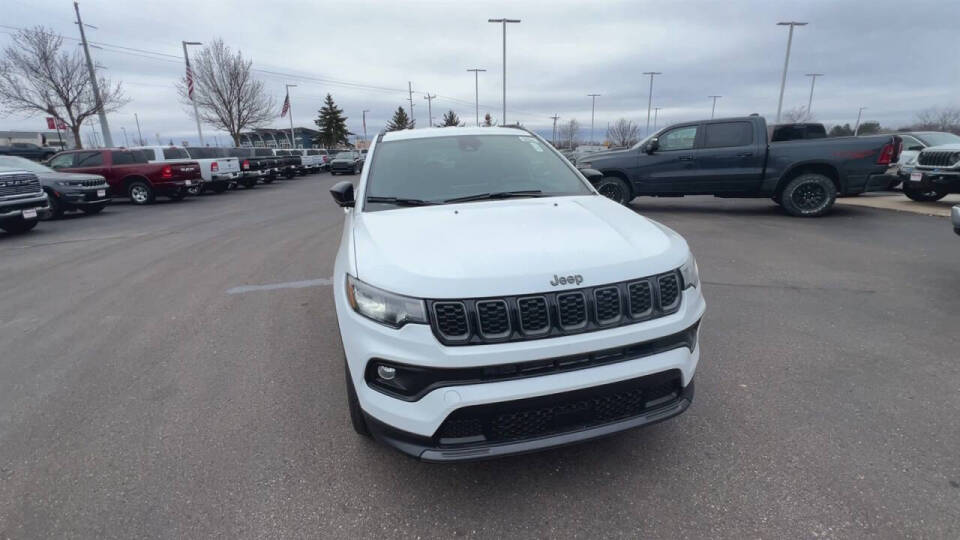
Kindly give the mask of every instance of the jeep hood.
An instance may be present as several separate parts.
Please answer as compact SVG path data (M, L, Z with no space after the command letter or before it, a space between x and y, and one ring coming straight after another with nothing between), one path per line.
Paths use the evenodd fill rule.
M601 196L575 196L489 201L355 213L353 224L353 240L357 277L372 285L398 293L425 298L463 298L532 293L591 286L637 278L676 269L685 261L688 251L685 241L677 234ZM554 276L582 275L582 284L551 286Z

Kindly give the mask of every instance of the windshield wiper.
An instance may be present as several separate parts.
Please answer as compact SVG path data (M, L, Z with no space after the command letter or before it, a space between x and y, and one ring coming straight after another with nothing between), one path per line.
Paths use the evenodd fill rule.
M447 199L442 202L447 203L464 202L471 201L480 200L503 199L517 197L535 197L543 195L541 190L518 190L516 191L509 191L488 193L484 193L448 199Z
M398 206L422 206L439 204L436 202L413 198L393 197L370 196L365 199L370 203L381 203L394 204Z

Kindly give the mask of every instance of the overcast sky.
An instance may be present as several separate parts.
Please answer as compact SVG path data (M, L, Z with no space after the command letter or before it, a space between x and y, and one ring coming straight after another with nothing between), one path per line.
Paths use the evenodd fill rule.
M288 75L258 74L277 101L277 118L270 127L290 125L278 116L285 82L300 85L291 91L295 125L310 127L327 91L345 111L351 131L361 132L361 111L368 108L368 133L380 131L398 105L407 106L407 82L412 80L417 126L427 124L426 92L440 96L432 102L434 119L451 107L466 121L473 121L474 79L468 68L486 68L479 81L480 113L501 117L501 26L488 23L487 18L519 18L523 22L507 26L507 120L548 132L555 113L564 121L576 117L587 136L590 126L590 93L598 93L595 124L598 139L609 123L622 116L646 125L649 71L664 72L654 80L653 104L661 108L659 125L710 116L710 94L722 95L717 105L718 117L755 113L774 118L788 31L775 23L784 20L808 21L809 25L795 30L783 110L807 104L811 71L826 74L817 80L813 104L815 119L828 124L855 122L859 106L868 107L863 118L894 127L912 122L915 112L929 107L960 106L960 57L956 38L960 1L832 1L614 2L516 1L386 2L340 1L82 1L80 5L84 22L99 27L88 32L88 40L159 53L145 54L106 47L91 52L113 80L122 82L131 103L109 117L115 141L122 141L121 126L135 133L134 112L139 113L144 138L181 141L195 138L193 119L178 101L173 82L183 74L181 40L208 41L218 36L253 60L255 68ZM26 27L43 24L71 38L79 37L70 0L3 0L3 25ZM45 129L42 117L0 116L0 129ZM9 45L11 28L0 28L0 45Z

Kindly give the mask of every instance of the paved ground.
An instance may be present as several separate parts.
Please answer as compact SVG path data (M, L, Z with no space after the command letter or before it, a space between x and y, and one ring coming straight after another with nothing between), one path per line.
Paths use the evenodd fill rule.
M960 537L960 367L958 356L960 242L945 219L844 205L826 219L788 218L769 201L698 198L635 201L633 206L685 234L698 255L709 305L695 403L685 416L587 445L491 462L450 466L420 464L354 435L348 425L337 329L328 285L343 215L325 192L334 180L323 174L239 192L138 209L122 203L99 215L43 224L32 235L0 238L0 538L81 537L113 538L450 537L887 537ZM235 287L315 279L313 287L226 293Z
M837 198L837 203L842 205L861 206L886 209L925 215L946 217L950 217L951 207L960 203L960 194L951 194L938 201L928 202L915 202L899 192L873 192L854 197Z

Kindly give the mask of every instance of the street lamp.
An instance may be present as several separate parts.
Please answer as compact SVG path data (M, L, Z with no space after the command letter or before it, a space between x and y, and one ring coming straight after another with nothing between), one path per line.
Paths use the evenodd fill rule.
M363 131L364 141L367 142L367 134L365 118L365 114L371 110L363 110L362 113L362 127Z
M650 75L650 82L648 98L648 112L647 116L646 131L648 135L650 132L650 115L652 106L653 79L655 75L663 74L660 72L643 72L643 75Z
M788 41L784 66L782 76L776 118L776 123L779 124L781 116L783 96L788 67L793 34L795 26L804 26L809 23L801 22L789 21L791 22L778 22L777 25L784 26L789 26Z
M478 77L478 73L487 71L484 69L473 68L475 69L467 69L468 72L474 72L475 76L475 96L476 118L476 124L479 128L480 125L479 118Z
M124 146L127 147L129 146L126 132L125 127L121 126L121 129L123 133L124 139Z
M654 131L656 131L657 127L657 122L658 112L663 108L659 107L655 107L657 108L654 108Z
M811 77L811 85L809 97L807 111L806 111L808 118L811 115L812 101L814 91L814 87L816 78L824 75L821 73L809 73L804 75L810 77Z
M587 96L592 98L591 119L591 144L594 144L594 138L595 140L594 131L595 107L595 103L596 97L600 97L600 94L588 94Z
M499 19L488 19L489 23L502 23L503 43L503 84L502 107L501 125L506 125L506 27L507 23L520 23L521 19L510 19L503 18Z
M716 95L707 96L713 100L711 115L711 119L713 119L715 115L715 112L717 99L722 97L724 96Z
M867 107L860 107L858 111L858 115L856 123L854 132L854 136L857 136L858 134L859 129L863 110L867 109Z
M194 79L192 70L190 65L187 47L189 45L202 45L202 42L196 42L182 41L184 56L186 67L187 91L194 110L197 127L199 142L200 146L204 146L204 142L201 127L197 104L194 98Z

